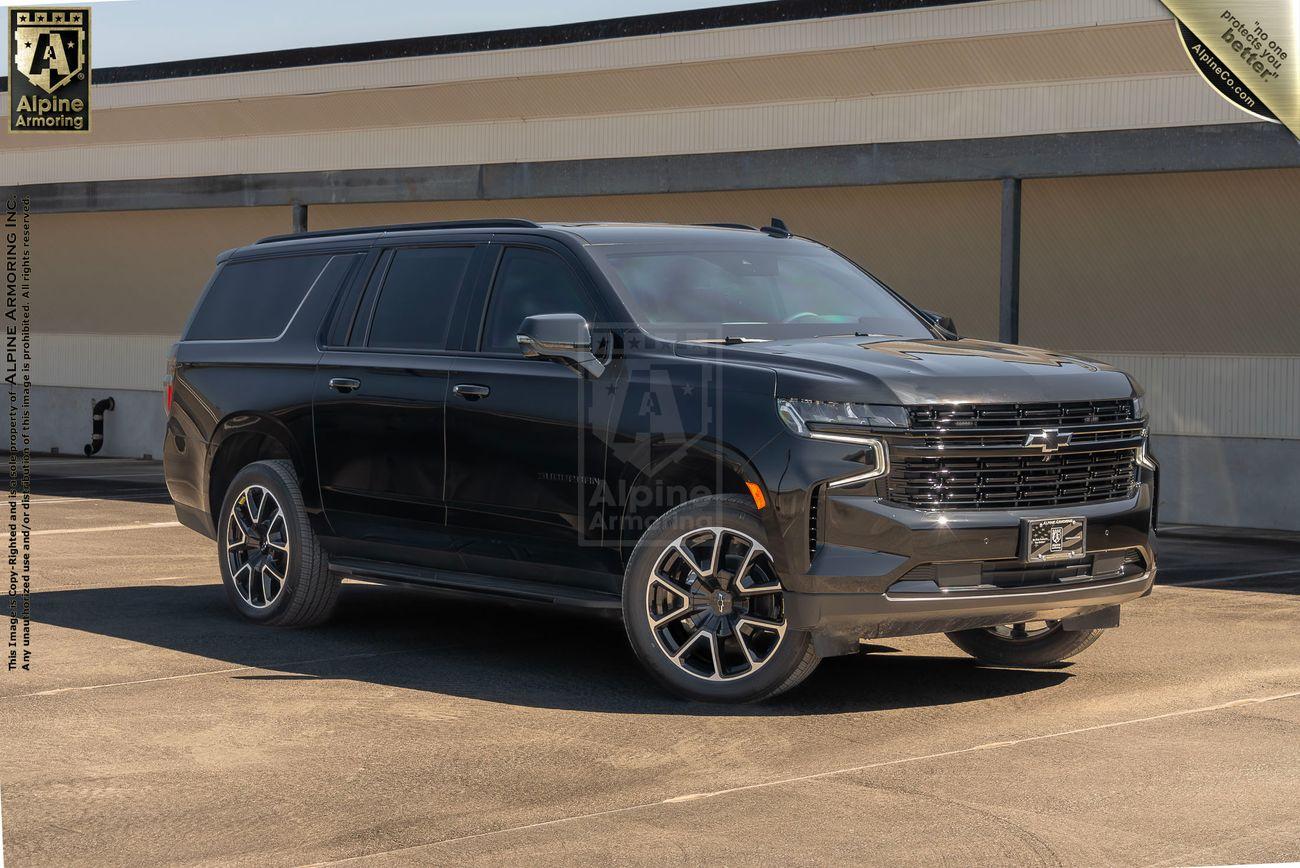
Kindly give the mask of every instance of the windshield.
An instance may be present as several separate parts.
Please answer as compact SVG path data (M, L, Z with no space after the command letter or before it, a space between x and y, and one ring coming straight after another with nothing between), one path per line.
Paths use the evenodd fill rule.
M933 338L933 334L912 312L877 281L836 253L819 245L795 239L768 239L726 245L725 241L687 249L673 244L615 244L590 247L639 325L652 334L679 340L773 339L853 334L890 335L907 338Z

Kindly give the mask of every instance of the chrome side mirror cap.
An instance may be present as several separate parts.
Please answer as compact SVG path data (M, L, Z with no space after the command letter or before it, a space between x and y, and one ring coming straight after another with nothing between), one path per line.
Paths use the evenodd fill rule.
M542 358L561 362L584 376L599 377L605 369L605 365L595 357L589 324L581 315L574 313L533 315L525 318L518 328L517 341L524 356L530 358Z

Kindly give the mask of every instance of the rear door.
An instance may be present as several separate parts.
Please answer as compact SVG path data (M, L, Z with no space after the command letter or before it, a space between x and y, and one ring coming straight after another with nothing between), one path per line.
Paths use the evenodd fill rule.
M329 545L337 553L438 566L448 565L440 555L446 548L444 495L445 453L443 432L449 373L455 361L446 352L449 341L459 341L465 296L461 289L472 284L483 255L483 245L473 240L380 248L370 277L352 310L341 309L330 330L332 345L326 347L317 369L314 414L321 500L334 536Z

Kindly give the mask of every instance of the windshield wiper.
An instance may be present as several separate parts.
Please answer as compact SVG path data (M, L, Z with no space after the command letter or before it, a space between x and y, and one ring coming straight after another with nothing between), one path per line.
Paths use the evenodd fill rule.
M726 336L722 338L701 338L684 341L690 343L707 343L727 345L732 345L756 342L766 342L772 340L771 338L762 338L731 336Z
M901 338L901 335L889 333L877 333L858 331L851 333L838 333L822 335L816 335L813 337L844 337L848 336L861 337L884 337Z

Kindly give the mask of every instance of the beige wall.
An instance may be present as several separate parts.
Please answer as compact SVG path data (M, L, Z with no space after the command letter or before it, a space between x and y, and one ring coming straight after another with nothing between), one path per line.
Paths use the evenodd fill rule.
M1300 355L1300 169L1026 181L1024 188L1022 267L1022 341L1052 348L1107 352ZM857 260L919 305L953 315L965 334L996 338L999 271L999 187L991 182L467 202L312 206L311 228L473 217L523 216L541 220L608 220L760 223L781 215L795 231L824 241ZM177 335L219 251L291 228L289 207L36 215L34 237L39 293L33 314L38 332Z
M313 206L310 210L311 228L462 218L516 216L539 220L599 220L691 223L704 222L739 222L762 225L773 215L783 218L794 232L823 241L856 260L918 305L952 315L966 334L996 338L999 273L999 186L995 183L963 183L624 196L536 199L512 201Z
M32 228L34 264L33 330L46 333L178 335L214 265L216 254L266 235L291 231L291 208L285 207L210 209L34 215Z
M1188 74L1187 59L1165 20L951 40L909 42L695 62L684 62L580 72L558 69L542 74L464 79L412 86L353 89L328 89L300 94L201 100L97 109L92 132L74 143L80 147L129 143L244 137L251 131L264 135L527 118L531 119L848 99L876 94L922 92L1037 82L1060 82L1093 78L1100 68L1116 78ZM0 150L48 150L50 145L37 136L0 138Z
M1021 337L1026 344L1069 350L1155 353L1300 354L1300 169L1083 178L1028 181L1023 186Z

